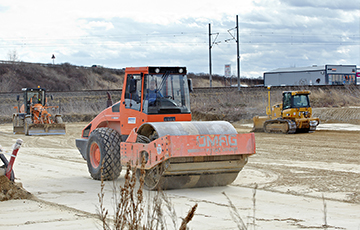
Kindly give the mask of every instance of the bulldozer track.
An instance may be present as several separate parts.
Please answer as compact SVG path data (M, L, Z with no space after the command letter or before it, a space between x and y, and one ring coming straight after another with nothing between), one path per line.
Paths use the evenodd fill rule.
M268 133L277 133L290 134L294 134L296 131L296 124L294 121L286 119L276 119L272 120L269 120L264 123L264 131ZM272 128L270 127L273 126Z

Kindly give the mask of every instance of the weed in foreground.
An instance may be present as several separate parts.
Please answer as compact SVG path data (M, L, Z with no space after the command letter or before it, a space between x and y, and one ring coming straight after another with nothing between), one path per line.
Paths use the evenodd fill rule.
M230 214L234 222L236 223L239 230L247 230L247 228L242 219L240 215L237 210L237 209L230 199L226 194L227 193L223 192L222 193L227 199L229 203L230 207Z
M240 215L237 210L237 209L230 199L225 193L226 192L222 192L222 193L227 199L229 203L230 207L230 214L234 222L236 223L239 230L247 230L248 228L244 223ZM256 211L256 194L258 186L255 182L255 186L253 190L253 195L252 199L253 203L253 210L252 223L248 223L247 225L253 225L253 229L255 230L256 226L256 219L255 215Z
M256 193L258 186L255 182L255 186L253 190L253 200L252 198L253 202L253 214L252 221L253 219L252 225L253 223L253 227L255 230L256 222L255 224L256 219L255 215L256 211Z
M323 208L324 218L324 223L323 227L325 230L328 229L327 218L327 206L325 201L324 194L322 194L323 206L324 210Z
M104 230L135 229L133 230L141 229L145 230L152 229L167 229L166 220L169 216L175 229L177 229L177 218L175 210L170 200L163 191L160 190L156 192L155 196L151 198L149 190L148 202L144 202L143 188L145 171L143 162L141 169L133 167L128 162L126 172L124 185L120 186L120 190L118 192L115 185L113 189L115 203L114 206L114 217L109 217L108 211L104 206L104 199L105 193L104 188L105 184L102 178L101 183L101 189L98 195L99 199L98 215ZM196 203L190 210L186 217L182 221L181 225L179 229L183 230L187 230L187 224L193 219L197 205ZM140 173L138 190L136 186L137 179L135 174Z

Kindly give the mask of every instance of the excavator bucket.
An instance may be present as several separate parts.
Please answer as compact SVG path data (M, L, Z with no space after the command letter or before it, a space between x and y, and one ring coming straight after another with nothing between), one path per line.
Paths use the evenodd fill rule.
M32 124L28 125L26 134L31 136L32 135L66 135L65 124L59 124L55 123L53 124Z
M146 123L141 126L137 133L133 132L130 134L126 142L121 142L121 160L123 165L126 162L141 162L145 160L145 170L144 187L149 190L162 189L177 189L199 187L224 186L233 182L247 162L248 156L255 153L255 140L254 133L238 134L234 127L229 123L224 121L212 121L210 122L164 122ZM135 140L144 139L137 136L150 136L148 135L157 136L155 140L147 144L141 143L136 143Z

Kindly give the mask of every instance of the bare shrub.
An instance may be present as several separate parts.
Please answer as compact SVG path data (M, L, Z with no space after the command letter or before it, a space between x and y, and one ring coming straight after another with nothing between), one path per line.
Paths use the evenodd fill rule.
M119 80L119 79L115 77L115 76L108 72L106 72L106 74L105 72L103 76L102 74L102 79L106 81L112 82L115 83L113 82L118 82Z
M330 88L323 90L324 89L313 90L310 96L311 104L315 107L341 107L353 105L360 105L360 91L358 87L353 86L349 86L344 90L338 90Z
M115 213L113 218L109 218L109 212L104 206L104 198L105 194L104 189L105 184L103 178L101 181L101 189L98 195L99 199L98 215L100 220L102 221L102 226L104 230L115 229L141 229L145 230L156 229L166 229L166 214L163 210L163 202L165 203L170 217L173 223L175 229L177 229L176 222L177 224L177 219L175 211L171 202L166 196L163 191L157 191L156 195L150 200L150 195L146 207L144 200L143 188L145 171L144 168L144 162L140 170L136 166L132 167L130 163L128 163L126 172L124 185L120 187L119 191L114 184L113 193L115 204L114 203ZM191 220L195 213L197 207L196 203L190 210L187 216L183 220L179 229L183 230L187 229L187 225ZM137 178L136 173L140 173L139 182L139 186L137 189L136 186Z
M268 91L259 89L252 90L246 89L239 91L229 88L222 91L217 91L202 93L200 92L191 94L191 103L194 120L226 120L231 122L243 120L244 121L250 122L254 116L261 116L266 115L265 109L268 105ZM335 107L358 106L360 105L360 88L355 86L349 86L344 89L340 87L340 89L331 87L322 89L315 88L311 89L310 100L312 108L321 107ZM271 107L276 103L282 103L282 91L291 90L289 89L271 89ZM297 89L291 89L294 90L304 90L301 88Z
M1 92L8 92L19 91L23 88L35 88L38 86L45 88L49 91L70 91L88 89L113 89L120 88L122 84L121 80L123 79L124 71L120 70L101 68L100 75L89 68L74 66L69 63L65 63L58 65L47 65L31 63L17 62L15 63L0 63L0 79L3 79L7 75L12 76L13 85L9 88L0 88Z

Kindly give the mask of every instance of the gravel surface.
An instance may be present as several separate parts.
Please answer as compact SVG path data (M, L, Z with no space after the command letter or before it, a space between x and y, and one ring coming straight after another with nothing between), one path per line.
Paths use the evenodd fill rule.
M199 203L193 219L188 226L192 229L236 229L238 225L231 212L229 202L223 193L227 195L249 229L311 229L315 228L340 229L360 229L360 160L359 156L360 142L360 131L355 129L351 131L333 127L333 130L325 128L310 134L295 134L291 135L255 133L257 153L249 158L248 163L233 184L223 187L186 189L166 191L167 196L170 197L177 213L179 223L193 205ZM81 226L87 229L102 229L97 217L98 197L100 190L100 183L90 178L86 164L75 146L75 138L79 138L82 129L87 123L68 123L67 134L63 136L28 136L12 134L12 124L0 125L0 143L8 152L19 137L25 141L19 151L14 167L17 182L21 182L24 188L33 195L29 199L0 201L0 229L75 229ZM111 216L113 212L113 196L114 186L113 182L106 182L105 191L105 204ZM249 132L251 127L236 122L234 125L239 132ZM124 171L114 183L119 184L124 183ZM173 229L172 220L168 220L168 229ZM146 196L152 197L155 192L145 192ZM325 227L324 213L327 218Z

